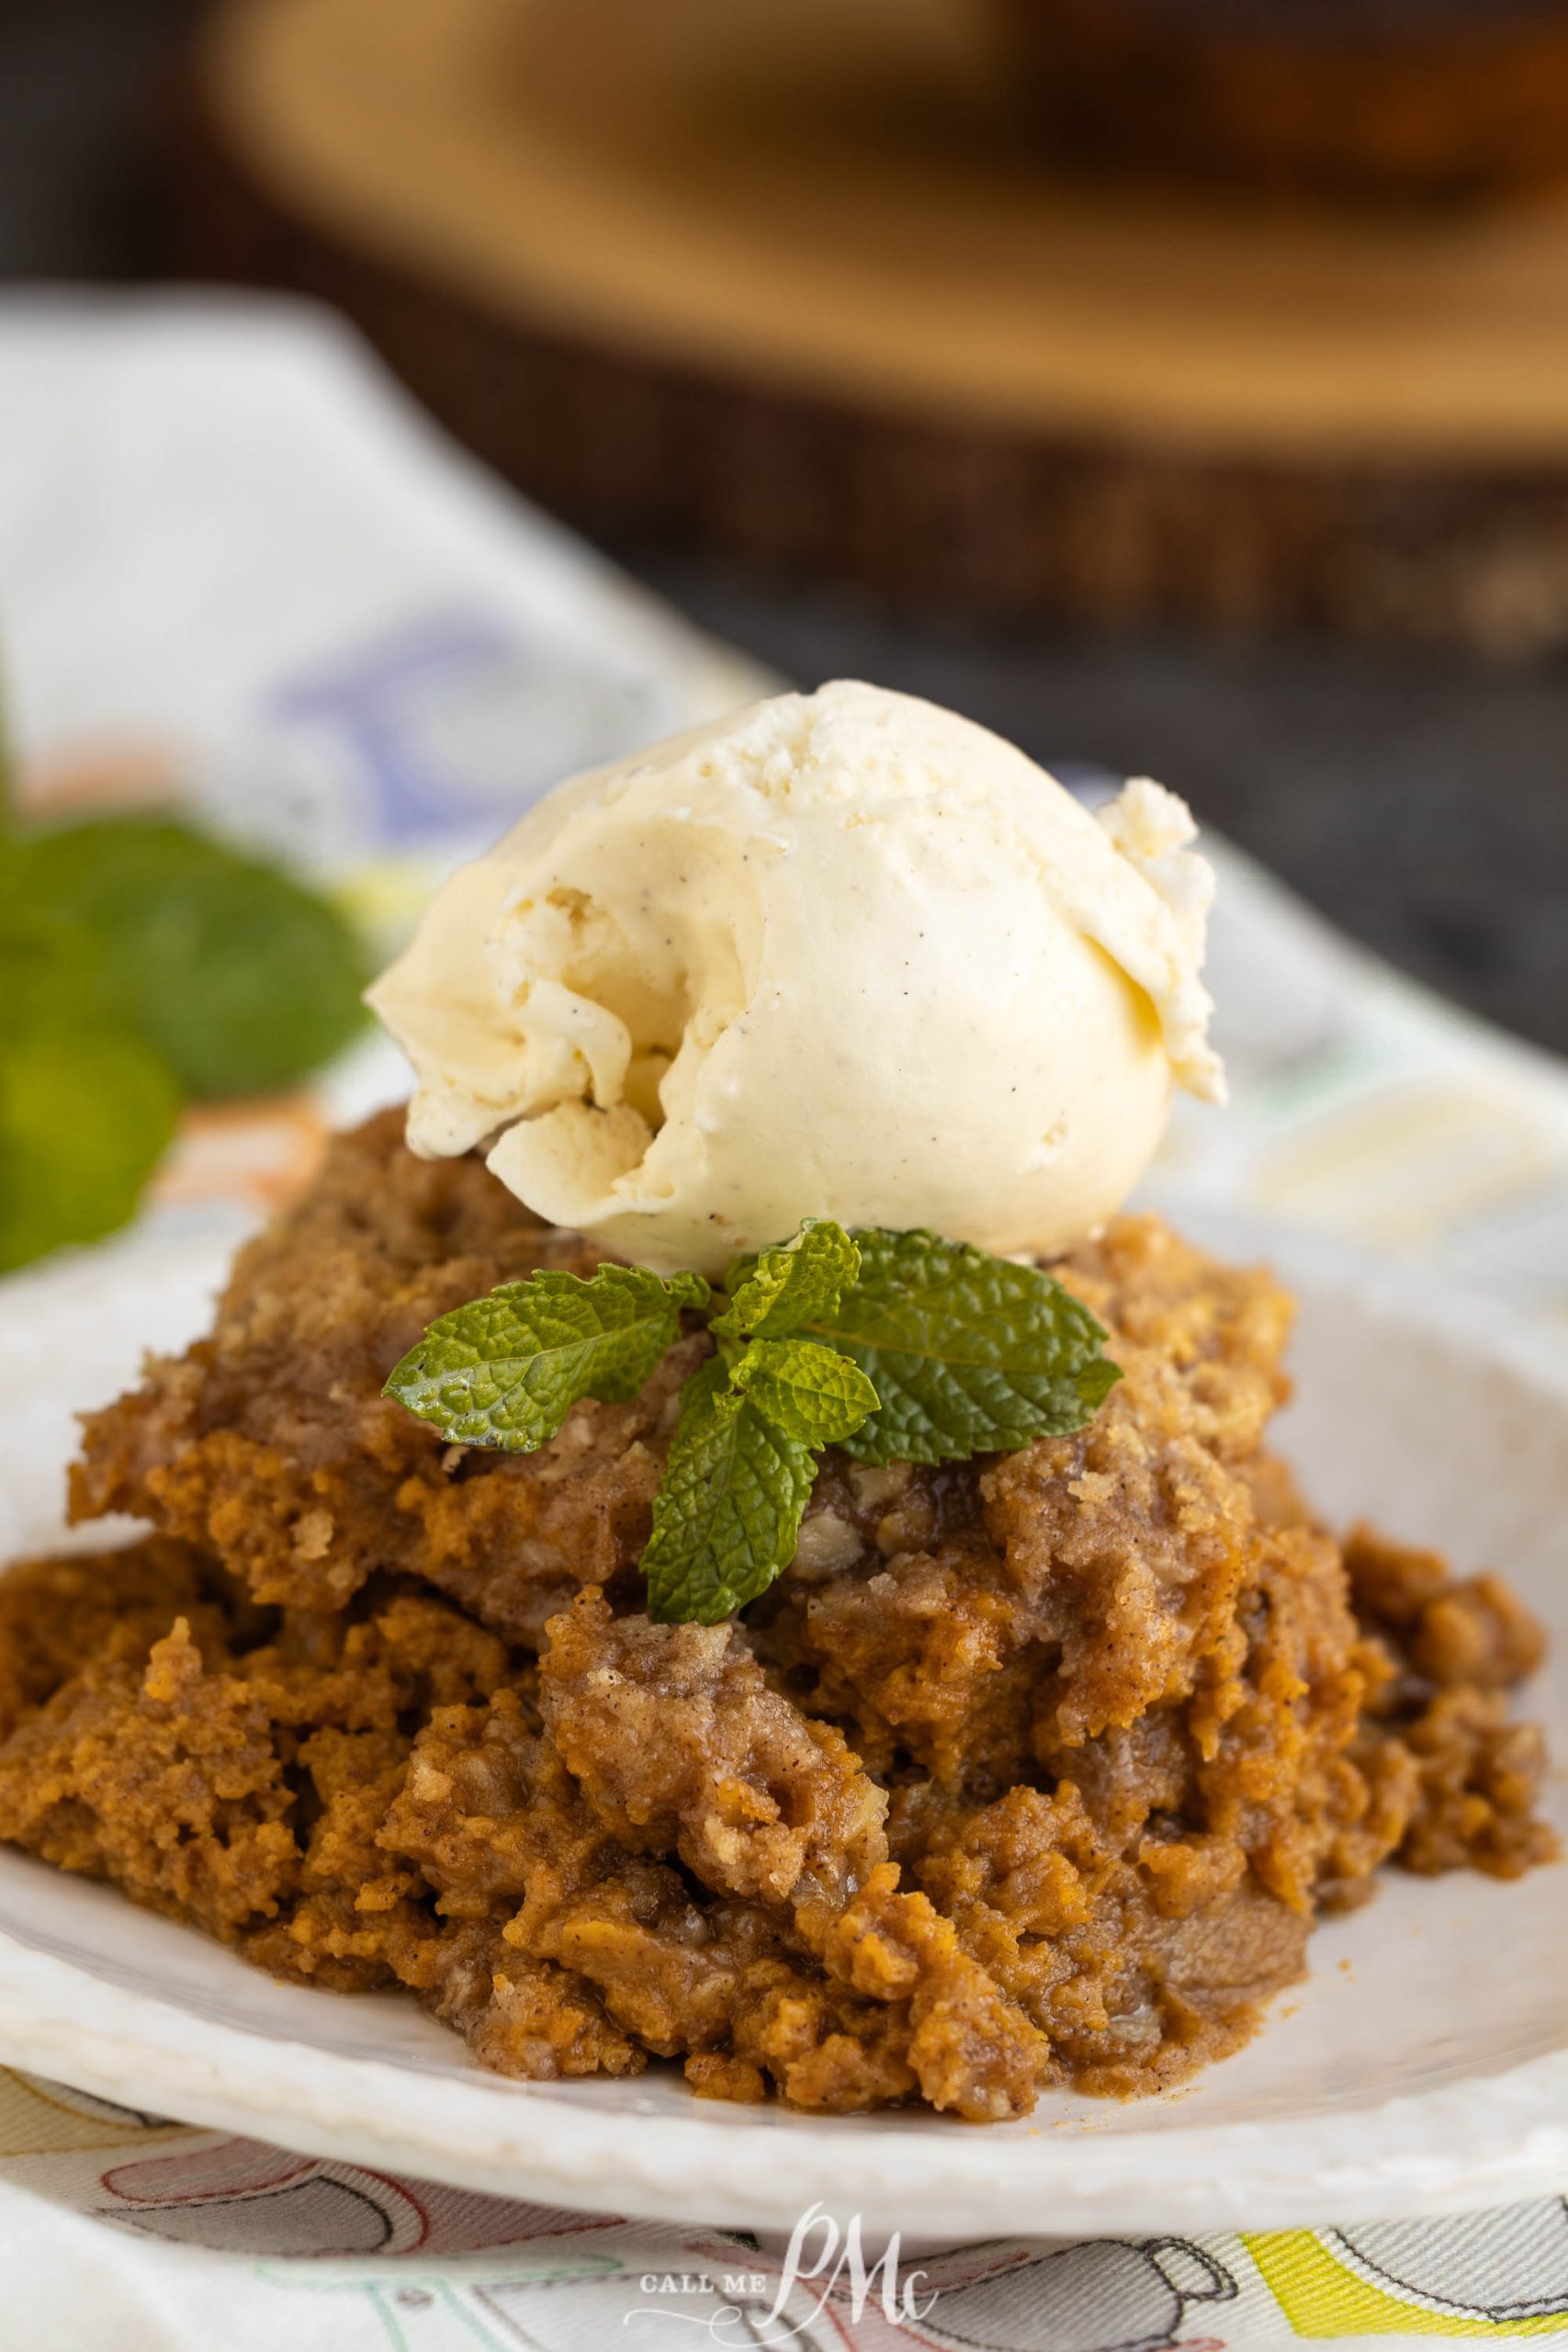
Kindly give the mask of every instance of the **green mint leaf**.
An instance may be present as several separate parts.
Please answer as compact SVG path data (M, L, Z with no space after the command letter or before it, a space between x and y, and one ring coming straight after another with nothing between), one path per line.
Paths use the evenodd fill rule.
M126 1224L136 1209L143 1186L171 1139L180 1110L179 1090L164 1064L139 1036L108 1019L74 1017L66 996L58 1011L0 1022L0 1272L10 1271L61 1247L93 1241Z
M727 1336L778 1338L818 1319L831 1317L858 1275L861 1256L854 1242L841 1226L829 1220L807 1220L791 1242L735 1261L726 1280L730 1306L713 1321L713 1329Z
M847 1356L816 1341L789 1337L782 1340L756 1339L746 1345L731 1374L732 1387L786 1436L812 1449L843 1442L878 1408L878 1394L869 1376Z
M667 1281L643 1269L606 1264L587 1280L549 1269L439 1317L391 1373L384 1390L453 1442L528 1453L553 1438L572 1405L586 1396L613 1403L633 1398L678 1335L680 1312L706 1305L709 1285L696 1273L679 1273Z
M725 1363L715 1356L686 1382L682 1393L680 1420L653 1510L653 1533L641 1559L648 1588L648 1613L654 1622L716 1623L759 1597L794 1556L799 1526L814 1482L815 1464L809 1448L787 1434L731 1385Z
M348 1042L364 1018L358 999L367 975L357 939L334 907L275 867L163 817L99 818L30 835L10 848L27 899L36 908L79 924L91 934L118 1012L166 1061L188 1093L199 1099L276 1091L296 1084Z
M1121 1372L1100 1351L1106 1334L1083 1306L1052 1275L921 1231L897 1233L873 1228L855 1234L862 1259L860 1278L833 1317L813 1321L809 1335L845 1354L869 1376L881 1401L877 1412L841 1442L849 1453L867 1463L934 1463L1020 1447L1041 1436L1069 1434L1090 1420Z

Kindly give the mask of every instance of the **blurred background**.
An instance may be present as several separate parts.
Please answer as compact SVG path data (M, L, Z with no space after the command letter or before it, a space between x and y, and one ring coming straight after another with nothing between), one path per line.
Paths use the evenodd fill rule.
M786 675L808 681L843 671L931 693L1014 736L1038 755L1157 771L1344 926L1410 969L1527 1036L1568 1048L1568 673L1560 658L1568 588L1559 581L1555 616L1529 609L1480 650L1393 642L1347 644L1297 626L1249 628L1244 594L1218 631L1132 610L1111 637L1077 628L1037 586L1050 618L964 608L974 597L942 592L944 562L984 574L985 547L931 546L918 602L898 593L908 557L869 582L843 543L783 583L691 524L658 528L660 498L678 516L682 501L656 480L628 490L621 519L603 492L590 526L632 571L683 609ZM212 189L208 168L176 149L193 131L166 119L201 27L196 0L8 0L0 16L0 267L10 281L138 279L194 261ZM739 424L738 464L800 468L803 455L781 425L774 455L764 418ZM931 498L932 510L989 496L981 452L967 454L968 479ZM912 138L962 140L967 123L931 124L930 91L915 84ZM1549 349L1563 451L1568 469L1568 371ZM886 101L898 96L897 16L919 18L919 6L892 12ZM561 9L580 19L585 61L604 33L604 11ZM390 227L367 241L378 264L402 260ZM808 494L795 478L771 486L786 507ZM1015 564L1020 517L996 517ZM246 232L234 229L228 259L243 274ZM603 428L617 431L612 387L602 394ZM868 39L888 28L888 11L866 10ZM966 456L937 451L927 466L960 469ZM332 52L321 70L354 72L356 61ZM637 14L656 32L661 6L651 0ZM837 124L847 140L864 135L852 117ZM368 76L379 62L369 44L358 64ZM266 235L252 224L252 266ZM648 361L640 334L627 364Z
M1530 1046L1568 1050L1568 6L1563 0L23 0L0 7L0 594L23 801L38 814L139 805L180 737L200 812L242 846L324 876L373 955L429 874L556 774L757 687L855 673L953 704L1077 782L1148 770L1354 942ZM1412 1165L1455 1148L1470 1170L1442 1217L1472 1231L1477 1265L1528 1283L1549 1247L1568 1258L1559 1125L1438 1091L1404 1160L1357 1130L1382 1207L1348 1221L1396 1242ZM1280 955L1233 937L1232 1047L1282 1121L1304 1078L1356 1064L1325 974L1360 973L1258 883ZM250 306L263 288L349 322L412 398L407 407L318 311ZM1267 1197L1308 1212L1334 1191L1312 1155ZM563 520L656 603L551 533ZM1361 1081L1386 1084L1387 1040L1359 1047ZM423 418L490 471L453 465Z

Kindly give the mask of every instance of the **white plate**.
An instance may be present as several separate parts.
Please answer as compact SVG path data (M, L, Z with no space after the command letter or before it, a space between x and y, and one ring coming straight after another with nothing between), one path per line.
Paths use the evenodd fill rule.
M470 2068L457 2041L398 1997L344 1998L275 1984L198 1935L135 1911L115 1894L0 1852L0 2056L129 2104L453 2183L647 2216L786 2229L813 2200L878 2227L943 2239L1012 2232L1052 2234L1273 2227L1419 2214L1568 2190L1568 1870L1549 1867L1511 1886L1463 1873L1431 1883L1390 1874L1376 1903L1313 1938L1311 1982L1282 1998L1254 2044L1179 2095L1125 2105L1048 2098L1026 2123L977 2129L923 2115L830 2120L693 2102L673 2075L622 2085L507 2085ZM1503 1567L1552 1627L1556 1662L1529 1695L1568 1759L1568 1348L1513 1334L1438 1277L1367 1264L1329 1243L1273 1233L1267 1239L1303 1301L1294 1360L1301 1392L1280 1431L1319 1504L1338 1519L1366 1509L1402 1533L1443 1544L1461 1568ZM73 1408L98 1401L130 1376L143 1344L175 1344L202 1324L224 1253L217 1243L122 1245L0 1287L0 1545L52 1542ZM1256 1253L1259 1233L1204 1221L1211 1243Z

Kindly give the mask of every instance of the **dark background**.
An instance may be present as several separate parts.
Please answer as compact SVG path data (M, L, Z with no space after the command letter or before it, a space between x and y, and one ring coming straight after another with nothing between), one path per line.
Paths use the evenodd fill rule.
M847 673L920 692L988 723L1040 757L1156 774L1344 926L1408 969L1527 1036L1568 1052L1568 664L1492 669L1450 653L1379 653L1325 643L1214 644L971 629L886 611L840 594L745 581L669 548L619 545L611 551L699 621L804 684ZM148 124L196 8L195 0L0 0L0 279L130 279L157 275L164 233Z

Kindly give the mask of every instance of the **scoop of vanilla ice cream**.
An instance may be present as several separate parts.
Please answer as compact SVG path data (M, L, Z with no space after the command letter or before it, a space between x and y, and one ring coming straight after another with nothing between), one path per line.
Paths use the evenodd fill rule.
M1184 803L1151 782L1132 783L1098 822L1052 777L988 730L924 701L851 682L771 699L563 785L438 892L412 946L370 991L370 1002L414 1064L409 1145L426 1158L487 1146L488 1166L535 1212L653 1269L721 1272L735 1253L788 1238L806 1216L938 1232L1000 1252L1057 1252L1120 1206L1157 1146L1174 1082L1212 1100L1223 1095L1201 970L1212 878Z

